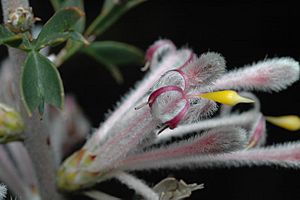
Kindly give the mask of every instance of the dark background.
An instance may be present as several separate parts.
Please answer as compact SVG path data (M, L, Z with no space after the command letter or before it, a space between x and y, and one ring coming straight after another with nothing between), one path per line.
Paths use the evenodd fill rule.
M169 38L179 47L187 45L199 54L208 51L215 51L221 53L226 59L228 68L238 67L269 57L290 56L300 61L300 33L298 29L300 16L299 7L296 3L285 1L279 3L271 1L200 1L182 0L156 1L152 0L145 3L128 13L120 20L112 28L99 38L99 40L115 40L133 44L145 50L152 43L159 38ZM215 199L219 198L240 200L265 199L300 199L300 171L271 167L245 167L243 168L223 169L219 168L215 169L183 170L177 171L169 170L146 172L137 172L138 176L144 179L151 185L170 175L183 179L189 182L205 183L205 189L194 193L190 199ZM74 94L88 117L95 127L104 119L104 115L108 109L113 107L115 103L133 84L144 75L139 69L141 66L124 67L121 69L125 78L124 84L118 85L106 70L96 62L83 55L78 55L66 63L60 70L63 79L66 92ZM299 102L299 82L281 93L255 93L262 99L262 112L267 115L280 115L295 114L300 115ZM280 142L300 139L300 132L289 132L268 124L268 145ZM35 14L45 22L52 15L53 10L49 2L45 0L32 0L31 4ZM99 186L100 190L129 199L132 193L115 181L110 181ZM85 0L88 23L100 12L102 1L94 0ZM1 56L5 55L5 51L1 47Z

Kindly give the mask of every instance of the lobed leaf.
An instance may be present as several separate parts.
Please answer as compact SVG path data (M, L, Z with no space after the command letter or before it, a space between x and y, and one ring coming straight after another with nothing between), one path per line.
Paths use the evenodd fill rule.
M102 41L100 42L95 42L91 44L88 48L86 48L84 52L93 57L97 60L98 56L99 57L108 61L112 64L117 65L141 64L143 63L144 57L143 52L139 49L131 45L119 42L111 41Z
M86 10L84 8L84 4L83 0L65 0L62 5L62 7L77 7L81 9L82 11ZM84 31L85 27L86 19L85 15L81 17L79 21L75 24L73 28L78 32L81 33Z
M44 26L41 31L36 41L36 48L39 49L52 44L53 42L57 42L59 40L66 39L62 36L69 32L73 30L75 25L84 15L84 14L79 8L75 7L69 7L60 10L53 15Z
M124 43L112 41L102 41L100 42L95 42L88 46L84 51L84 52L92 57L102 64L110 71L112 75L116 80L119 83L123 81L123 79L122 75L117 66L123 65L136 64L142 64L143 60L143 52L139 49L131 45L126 44Z
M39 109L43 107L44 103L48 103L53 105L59 108L63 108L63 100L64 94L62 82L59 74L57 70L53 64L44 56L37 52L31 51L28 55L23 67L21 77L21 90L22 98L24 102L29 115L39 107Z
M83 0L51 0L52 5L57 12L60 9L70 7L77 7L84 11L84 4ZM84 16L75 24L74 29L75 30L81 33L84 31L86 18Z

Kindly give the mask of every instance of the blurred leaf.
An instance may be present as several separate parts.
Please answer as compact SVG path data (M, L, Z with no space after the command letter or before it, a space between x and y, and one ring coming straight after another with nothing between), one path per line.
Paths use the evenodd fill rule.
M46 41L45 39L45 43L44 43L40 46L38 47L41 48L48 46L52 46L50 47L56 46L64 42L70 38L70 32L61 32L63 33L58 33L54 35L49 35L49 38L48 36Z
M37 108L42 108L44 102L51 104L59 108L63 108L63 99L64 95L62 82L59 74L57 70L53 64L44 56L37 52L31 51L28 55L23 67L21 77L21 90L22 98L24 102L29 115Z
M55 11L59 10L60 7L61 9L62 2L65 0L50 0L51 3Z
M17 47L22 43L22 39L23 39L21 34L15 34L13 33L4 26L2 25L0 25L0 45L5 44L13 47Z
M65 0L62 5L62 7L79 7L83 12L85 11L84 7L84 3L83 0ZM84 33L83 32L85 28L85 24L86 20L85 14L84 16L82 16L80 20L75 24L73 28L75 28L73 29L80 33Z
M102 10L100 14L92 23L88 28L85 34L85 35L89 36L90 35L99 35L103 33L105 31L114 23L124 14L128 11L141 3L145 1L146 0L133 0L121 1L109 0L105 0Z
M56 42L61 41L66 33L72 31L72 27L80 20L80 18L84 16L84 14L79 8L75 7L68 7L70 8L65 8L60 10L53 15L44 26L41 31L36 41L36 49L40 49L46 46Z
M122 74L121 72L117 66L102 58L98 58L97 61L104 65L109 72L110 72L112 76L116 81L116 82L120 84L123 83L124 79Z
M82 11L86 10L84 8L84 4L83 0L51 0L52 6L54 7L55 11L58 11L60 9L70 7L79 7ZM84 15L74 26L74 30L75 30L81 33L84 31L86 19Z
M98 41L100 42L95 42L90 45L82 51L84 52L92 57L102 64L110 71L112 75L118 83L122 83L123 81L123 77L120 71L117 66L123 65L138 64L142 64L144 56L143 57L143 52L137 48L131 45L124 43L112 41Z
M90 45L86 48L83 51L96 59L100 58L106 60L112 64L117 65L143 64L144 57L143 52L139 49L131 45L124 43L112 41L98 41L100 42L95 42Z
M107 61L104 57L94 56L93 55L88 53L88 55L89 55L95 59L101 64L110 72L112 76L116 81L116 82L120 84L123 83L124 79L123 76L118 67L108 60Z
M49 37L48 43L43 44L43 46L50 46L52 47L60 44L64 42L69 39L73 40L77 42L82 43L86 45L90 44L89 43L81 34L75 31L70 31L68 32L58 33L52 37Z
M72 39L74 41L82 43L86 45L89 45L89 42L83 37L81 33L74 31L72 32L70 32L70 39Z

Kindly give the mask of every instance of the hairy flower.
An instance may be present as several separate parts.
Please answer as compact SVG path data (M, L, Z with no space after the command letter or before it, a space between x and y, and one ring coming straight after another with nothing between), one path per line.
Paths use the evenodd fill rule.
M234 166L269 163L282 165L287 167L300 165L299 158L297 151L299 144L297 143L264 148L259 146L264 144L266 133L265 123L268 119L260 111L259 101L253 94L242 92L246 90L280 91L299 79L299 63L291 58L277 58L265 60L252 65L225 73L225 60L220 54L212 52L205 53L198 57L188 48L178 49L170 40L158 40L148 50L145 58L149 66L142 69L150 69L144 79L127 96L119 106L95 132L82 148L64 161L59 170L57 178L57 182L60 189L68 191L83 189L110 178L115 178L132 188L147 199L159 199L158 194L140 180L125 172L126 171L165 168L200 167L223 165ZM255 101L254 108L246 112L231 114L231 107L238 103L250 103ZM232 106L222 106L220 114L210 119L205 119L216 111L218 106L216 102ZM280 121L284 128L291 121L290 117ZM162 143L176 136L176 142L170 143ZM181 136L196 132L196 136L185 137ZM292 125L297 128L298 120L293 120ZM272 155L271 150L277 153ZM240 92L231 91L234 89Z
M37 182L35 174L32 165L31 160L23 144L19 142L12 142L8 144L0 146L0 178L9 188L12 192L22 199L28 199L39 200L40 198L38 193Z
M126 172L128 171L164 168L203 167L226 166L259 165L265 164L299 168L299 146L298 142L279 145L271 147L262 147L266 139L266 123L269 122L281 127L291 130L298 130L300 126L300 120L298 116L286 116L276 117L266 116L261 112L258 98L246 90L280 91L299 79L299 63L290 58L276 58L262 61L252 65L225 73L225 59L218 53L210 52L197 56L188 48L178 49L170 40L160 40L150 47L146 55L146 60L149 64L149 70L144 78L88 140L84 146L64 161L58 170L57 182L60 190L73 191L83 189L110 178L115 178L134 190L146 199L170 199L169 195L175 195L178 200L189 196L193 190L203 188L196 185L188 185L180 182L181 187L170 194L165 183L173 183L167 181L157 188L151 188L142 181ZM65 110L61 113L49 108L48 116L49 124L53 133L46 143L54 150L57 166L78 140L83 140L89 129L89 124L78 108L73 98L67 97ZM19 143L11 143L0 148L1 165L0 178L15 194L28 199L39 199L36 180L30 159L23 145ZM240 113L232 112L233 106L239 103L254 103L252 109ZM98 191L89 191L83 193L95 199L116 199ZM9 76L3 76L0 80L6 92L11 91ZM218 107L218 103L222 104L219 114L207 119L214 114ZM8 74L9 68L4 66L2 70ZM175 142L170 142L172 138L176 138Z

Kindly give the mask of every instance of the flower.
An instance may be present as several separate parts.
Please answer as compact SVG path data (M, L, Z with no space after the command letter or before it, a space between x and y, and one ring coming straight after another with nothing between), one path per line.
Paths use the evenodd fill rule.
M188 48L176 49L173 43L168 40L159 40L147 50L146 59L150 64L149 71L145 77L101 126L93 134L82 148L64 161L57 174L57 182L60 189L68 191L73 191L83 189L110 178L116 178L138 192L148 199L159 199L159 195L140 180L127 173L127 171L163 168L200 167L215 166L229 166L275 164L291 167L299 167L299 143L292 143L271 147L260 147L264 143L266 135L265 123L267 118L260 111L259 101L253 94L243 92L248 90L277 91L284 89L299 79L299 63L291 58L277 58L265 60L243 68L225 73L225 60L220 54L211 52L205 53L198 57ZM221 113L210 119L206 119L217 110L217 102L232 105L241 102L251 103L255 100L254 109L237 114L231 114L231 107L222 106ZM153 145L169 139L172 137L182 138L172 144ZM186 139L181 137L193 132L199 133Z
M12 192L22 199L28 199L39 200L40 198L37 187L37 182L35 174L32 165L31 160L23 144L19 142L12 142L5 145L0 145L0 178L9 188Z

